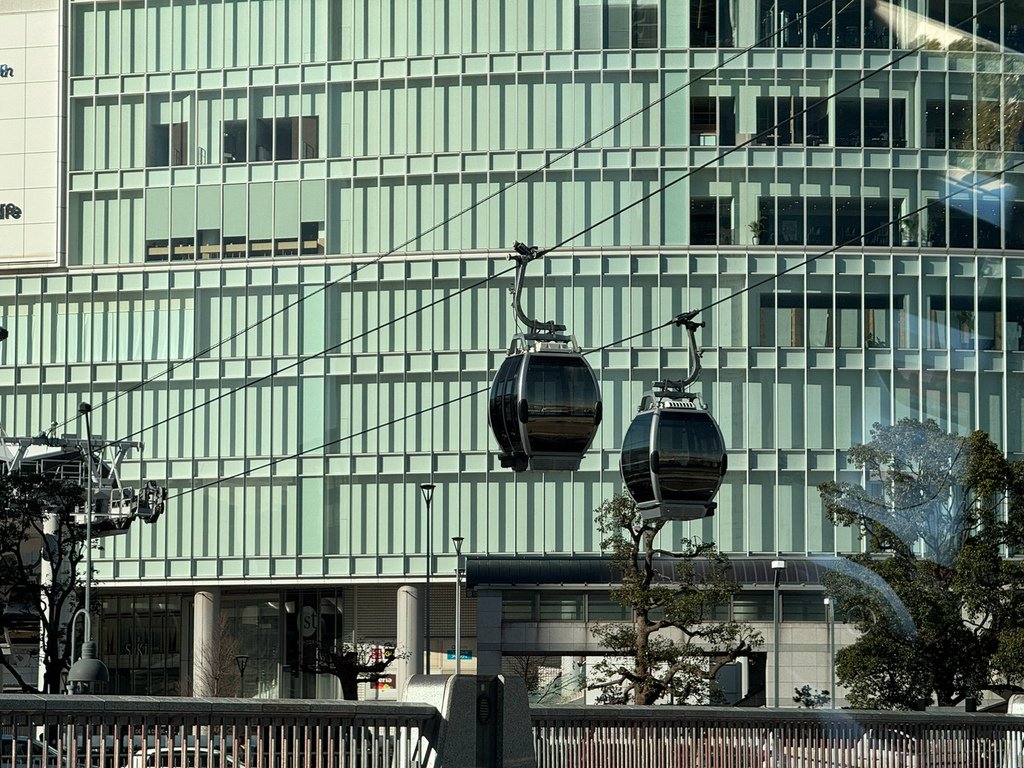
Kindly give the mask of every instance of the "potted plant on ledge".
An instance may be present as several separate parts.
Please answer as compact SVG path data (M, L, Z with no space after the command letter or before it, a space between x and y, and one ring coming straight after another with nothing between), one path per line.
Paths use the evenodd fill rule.
M974 343L974 312L970 310L958 310L956 315L958 338L954 348L967 349L973 347Z
M918 245L919 227L918 218L916 214L909 214L902 219L900 223L901 233L901 245L904 247L914 247Z
M762 219L758 219L750 222L748 226L752 234L752 245L759 245L762 237L766 229L765 221Z

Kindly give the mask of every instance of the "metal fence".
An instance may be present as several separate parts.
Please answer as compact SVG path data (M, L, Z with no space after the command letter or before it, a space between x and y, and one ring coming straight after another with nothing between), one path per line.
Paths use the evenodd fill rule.
M412 768L426 765L431 748L426 739L439 713L432 706L367 702L68 696L0 695L0 768Z
M661 707L535 707L531 710L538 768L808 768L1024 768L1024 718L996 715L937 712L908 713L837 710L749 710L729 708Z

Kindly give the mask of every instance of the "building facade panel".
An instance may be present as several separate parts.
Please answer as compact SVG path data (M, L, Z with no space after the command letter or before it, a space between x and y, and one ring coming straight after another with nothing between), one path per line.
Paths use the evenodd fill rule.
M60 263L63 250L60 233L64 206L63 181L62 101L64 96L63 25L58 2L9 2L0 11L0 25L5 29L0 35L0 269L49 267Z
M932 417L950 431L986 430L1014 457L1023 456L1024 277L1024 11L1007 2L801 3L605 0L495 2L342 0L74 1L68 7L66 271L0 274L0 320L12 335L0 351L0 407L8 434L30 435L73 416L81 399L95 403L94 432L146 443L125 467L126 480L157 480L171 490L164 519L107 542L98 566L105 587L141 590L258 586L274 594L301 584L337 587L451 576L456 563L450 536L465 536L464 551L482 555L600 552L592 511L621 487L617 452L633 409L652 380L677 377L688 361L681 330L657 328L684 310L703 307L704 374L696 387L723 428L730 465L714 518L668 526L667 538L699 534L733 555L833 556L859 549L856 532L827 522L815 487L824 481L860 479L845 454L880 422ZM605 417L593 447L576 474L515 475L499 467L487 423L486 390L516 328L509 305L507 249L517 240L558 248L532 267L524 297L532 315L564 321L586 350L602 386ZM437 483L430 542L418 484Z

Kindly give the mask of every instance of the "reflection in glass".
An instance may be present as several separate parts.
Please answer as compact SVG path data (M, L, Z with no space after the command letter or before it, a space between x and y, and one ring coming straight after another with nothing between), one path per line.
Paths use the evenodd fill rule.
M527 432L532 452L581 453L586 450L594 433L597 403L599 396L592 372L582 358L564 355L531 355L527 366L524 396L528 404Z
M518 426L517 401L517 385L519 368L523 360L521 355L505 358L492 384L489 408L490 424L503 453L507 455L524 452Z
M653 411L637 415L631 424L624 438L621 456L621 470L624 481L637 504L655 500L654 489L651 481L650 464L650 432L654 415Z
M662 497L666 502L677 501L709 501L716 493L721 477L724 448L719 432L714 422L706 412L696 412L677 410L662 410L660 416L657 435L658 464L657 469Z

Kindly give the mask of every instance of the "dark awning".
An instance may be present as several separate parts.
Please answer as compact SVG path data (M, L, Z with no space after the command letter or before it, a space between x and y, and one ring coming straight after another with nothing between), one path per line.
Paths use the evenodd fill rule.
M612 567L610 558L590 555L578 556L556 555L526 556L468 556L466 567L468 588L504 588L548 586L605 587L617 584L620 579ZM841 558L824 557L815 559L799 558L783 558L786 566L780 577L780 585L819 587L830 563ZM744 587L772 587L774 574L771 564L775 558L743 558L730 559L732 577ZM656 568L663 575L671 579L677 559L663 558L656 561ZM698 561L696 571L699 576L707 564Z

